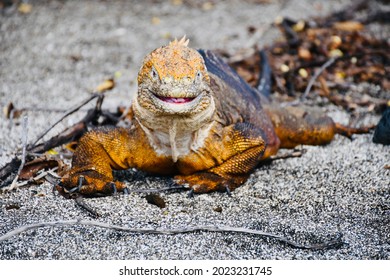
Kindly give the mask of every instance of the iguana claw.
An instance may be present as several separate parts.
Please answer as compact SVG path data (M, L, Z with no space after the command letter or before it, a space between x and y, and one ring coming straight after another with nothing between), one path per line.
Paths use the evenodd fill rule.
M114 182L110 182L109 184L112 191L112 195L116 195L117 194L117 190L116 186Z
M194 190L191 188L188 193L187 196L189 198L193 198L194 196Z

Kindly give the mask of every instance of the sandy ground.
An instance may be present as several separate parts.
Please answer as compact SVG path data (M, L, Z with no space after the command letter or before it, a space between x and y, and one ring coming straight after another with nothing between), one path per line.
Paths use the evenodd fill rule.
M258 168L246 183L229 197L225 194L215 193L188 198L186 192L166 192L160 194L166 203L166 208L160 208L147 202L144 194L133 193L126 196L95 198L86 201L102 215L97 221L123 226L140 228L176 228L207 225L242 227L266 231L285 236L294 241L306 244L329 240L342 233L343 244L339 249L321 250L296 249L274 240L242 234L201 232L173 235L133 234L86 226L49 227L31 230L0 243L0 259L390 259L390 170L383 168L390 160L390 148L372 143L372 135L355 136L353 141L339 137L326 147L303 147L308 150L302 157L278 161ZM295 19L324 15L347 5L353 1L272 1L267 5L249 1L217 1L211 7L207 2L185 1L180 6L168 1L30 1L34 7L28 15L15 12L0 15L0 106L12 101L17 108L25 108L29 119L28 137L31 141L66 110L89 96L89 91L106 78L117 75L117 86L108 96L104 106L111 109L128 104L136 88L136 75L144 54L174 38L186 34L191 40L191 46L212 49L221 49L231 52L257 44L262 46L275 40L280 34L270 26L277 15L288 15ZM0 235L18 227L32 223L76 219L95 220L71 201L52 194L50 183L0 193ZM0 166L7 162L21 145L21 130L20 119L12 122L0 116ZM169 179L142 175L133 172L127 181L130 188L155 188L168 186ZM336 107L329 105L323 110L341 122L348 123L348 115ZM83 111L72 116L56 128L48 137L77 121ZM367 115L359 124L377 123L379 116ZM248 26L255 26L258 30L253 34L247 31ZM374 87L367 87L371 90L381 90Z

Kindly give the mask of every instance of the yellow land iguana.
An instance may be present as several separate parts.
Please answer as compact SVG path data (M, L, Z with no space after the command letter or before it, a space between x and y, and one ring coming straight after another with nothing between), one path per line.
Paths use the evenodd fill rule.
M176 182L180 184L187 184L196 194L217 191L231 191L243 184L259 162L275 154L279 148L292 148L299 144L318 145L329 143L335 134L350 136L355 133L366 133L368 129L355 129L335 123L328 117L311 115L296 107L282 108L274 107L264 96L246 83L220 58L211 51L195 50L188 47L188 40L182 38L155 50L146 56L138 76L138 91L133 101L130 114L131 126L126 128L103 129L92 131L83 136L73 156L72 167L63 177L57 189L65 193L76 192L86 195L105 194L126 190L124 182L114 181L112 170L133 168L154 174L173 175Z

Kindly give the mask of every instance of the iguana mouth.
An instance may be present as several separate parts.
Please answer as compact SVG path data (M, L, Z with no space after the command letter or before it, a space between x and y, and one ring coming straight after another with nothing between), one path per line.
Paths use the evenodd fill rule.
M188 103L194 100L194 98L185 97L185 98L167 97L166 97L155 95L156 97L164 102L175 104L181 104Z

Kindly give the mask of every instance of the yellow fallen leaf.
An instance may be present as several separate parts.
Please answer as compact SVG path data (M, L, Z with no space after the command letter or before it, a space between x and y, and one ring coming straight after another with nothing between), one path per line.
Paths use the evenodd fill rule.
M337 22L333 24L333 27L338 30L345 31L359 31L364 29L364 25L362 23L355 21L345 21L343 22Z
M113 79L109 79L105 81L96 87L95 92L101 93L112 89L115 87L115 83Z
M306 78L308 77L308 73L306 69L302 68L300 68L298 72L301 77Z
M162 38L167 39L172 39L172 36L170 32L165 32L167 33L162 34Z
M115 78L120 78L122 76L122 72L120 71L116 71L114 74Z
M336 72L335 75L336 78L339 79L343 80L346 76L346 73L344 72Z
M343 52L339 49L334 49L330 51L329 54L330 57L339 57L343 56Z
M274 24L277 25L283 24L282 23L284 19L282 16L277 16L274 20Z
M300 32L304 30L305 26L305 21L301 20L299 20L296 24L292 25L294 26L292 27L295 32Z
M152 17L151 21L153 25L156 25L160 24L161 21L159 17Z
M290 69L288 65L284 64L283 63L280 67L280 70L284 73L288 72Z
M203 2L202 9L206 11L208 10L211 10L214 6L215 5L211 2L205 2L204 4Z
M306 60L310 60L312 57L311 52L307 49L303 47L299 47L298 50L298 54L299 58Z
M32 5L27 3L21 3L18 7L18 11L23 14L27 14L31 12L32 10Z
M331 42L330 47L331 49L335 49L339 48L342 43L342 39L339 36L335 35L333 36L331 36Z
M50 155L58 155L58 152L53 149L51 149L46 152L46 153Z
M171 0L171 3L174 5L178 6L183 4L183 0Z

